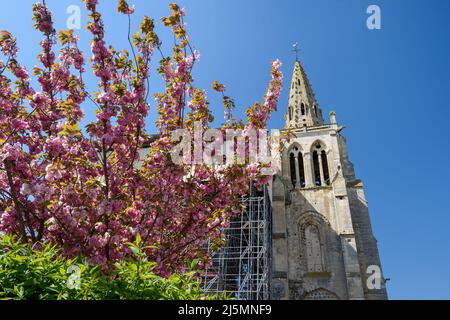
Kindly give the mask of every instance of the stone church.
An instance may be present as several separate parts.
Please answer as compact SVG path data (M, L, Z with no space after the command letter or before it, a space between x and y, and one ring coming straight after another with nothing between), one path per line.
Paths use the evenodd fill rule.
M277 173L268 189L270 199L272 216L271 234L270 299L387 299L384 276L381 276L381 286L374 289L368 287L367 282L372 273L368 271L369 266L381 267L377 243L372 231L367 202L364 193L362 181L356 178L353 165L349 158L346 146L346 140L342 134L343 126L338 125L334 111L329 113L329 123L325 122L322 111L317 102L307 76L299 60L296 59L291 82L284 131L289 130L292 138L285 142L277 169Z

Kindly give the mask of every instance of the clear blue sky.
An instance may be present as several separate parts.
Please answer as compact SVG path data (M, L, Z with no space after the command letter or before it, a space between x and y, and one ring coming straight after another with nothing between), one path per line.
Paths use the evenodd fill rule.
M350 156L355 165L357 176L364 181L375 234L378 240L385 276L391 278L388 287L389 297L395 299L417 299L450 298L450 161L449 105L450 97L450 1L444 0L413 1L409 0L321 0L240 1L236 0L184 0L178 2L187 9L189 30L194 44L203 55L195 71L197 86L209 88L212 80L217 80L226 84L230 95L234 96L242 116L244 108L262 96L268 80L270 59L278 58L284 62L285 86L279 110L270 122L271 128L282 127L287 99L287 89L294 61L291 44L298 41L302 50L300 56L324 113L335 109L339 123L347 125L344 133L348 141ZM6 29L18 36L22 60L29 68L33 67L37 51L38 33L32 28L31 13L32 0L9 1L1 0L4 9L0 11L0 29ZM117 49L126 47L126 18L115 13L116 1L103 0L101 6L105 15L108 38ZM129 0L136 5L135 26L139 17L146 15L158 19L168 12L167 1ZM65 29L66 9L71 4L81 5L81 0L49 0L48 3L57 16L56 29ZM382 14L382 30L371 31L366 28L366 9L370 3L380 5ZM211 91L210 98L215 114L221 119L222 109L216 96ZM171 40L166 30L158 22L158 30L169 51ZM83 30L78 31L86 50L89 40L87 32ZM154 90L160 90L162 83L156 76L152 81ZM93 117L92 107L84 106L89 119ZM86 12L82 12L82 24L86 23Z

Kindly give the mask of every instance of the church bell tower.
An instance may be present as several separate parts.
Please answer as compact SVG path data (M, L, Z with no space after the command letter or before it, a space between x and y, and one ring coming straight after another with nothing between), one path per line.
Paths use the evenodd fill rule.
M286 113L282 153L278 165L278 171L270 186L270 192L272 208L272 242L271 299L387 299L387 294L382 273L376 240L372 232L367 201L364 194L362 181L356 178L353 166L349 159L346 146L346 141L342 133L343 127L337 123L335 113L330 111L328 124L324 120L322 111L318 104L307 76L299 60L295 60Z

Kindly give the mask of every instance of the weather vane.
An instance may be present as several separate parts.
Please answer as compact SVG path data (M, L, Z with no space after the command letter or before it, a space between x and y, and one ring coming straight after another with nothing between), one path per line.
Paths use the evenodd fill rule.
M293 47L293 50L291 51L295 52L296 58L297 61L298 59L298 53L300 50L300 49L297 42L295 43L294 43L292 47Z

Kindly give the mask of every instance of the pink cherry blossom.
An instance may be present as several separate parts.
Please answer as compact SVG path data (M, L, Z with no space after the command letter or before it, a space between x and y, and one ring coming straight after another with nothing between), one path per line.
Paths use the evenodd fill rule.
M176 42L171 55L155 58L162 61L158 70L165 86L150 102L150 66L154 54L160 55L163 49L154 28L154 21L146 16L133 38L132 49L116 50L106 43L104 25L97 0L83 0L91 17L87 28L91 35L91 62L85 63L89 57L79 49L76 36L72 35L57 51L57 36L50 11L44 3L33 6L34 27L42 34L41 51L37 58L39 62L31 76L19 61L15 38L6 34L0 48L9 72L0 75L0 193L5 200L0 203L0 231L14 234L29 242L47 241L59 246L67 257L84 256L90 264L100 265L106 273L119 259L135 257L127 245L140 235L146 258L157 263L156 272L164 276L183 269L187 262L197 257L207 239L219 242L232 217L240 212L240 197L248 194L250 181L260 186L272 178L261 174L262 165L251 164L214 167L201 163L194 165L177 165L171 160L170 153L176 143L171 137L174 130L182 128L192 133L197 122L203 130L209 128L213 119L206 90L194 86L193 69L200 58L199 52L190 50L191 44L181 17L185 16L185 10L171 4L170 30L175 33ZM281 63L276 59L272 64L272 77L263 101L247 108L248 124L233 121L231 115L221 129L234 126L248 132L253 128L265 128L271 113L276 110L282 84ZM157 135L151 137L146 131L150 105L155 105ZM83 81L85 71L88 67L97 84L91 93ZM83 110L96 113L95 120L82 130ZM134 9L125 2L123 11L131 19ZM205 259L200 265L205 266L210 262ZM148 154L141 153L145 145Z

